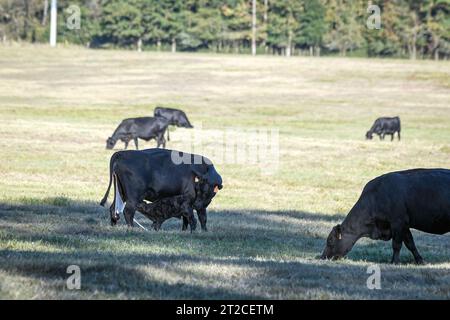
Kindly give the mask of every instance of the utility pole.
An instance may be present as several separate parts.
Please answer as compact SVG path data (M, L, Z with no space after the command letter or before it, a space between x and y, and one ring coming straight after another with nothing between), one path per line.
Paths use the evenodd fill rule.
M265 53L267 54L269 50L269 48L267 44L267 36L268 32L267 28L268 22L268 13L269 5L268 0L264 0L264 7L263 22L265 33L265 38L264 43Z
M255 56L256 54L256 0L252 0L252 55Z
M52 0L51 5L51 10L50 29L50 45L51 47L55 47L56 46L57 34L57 0Z

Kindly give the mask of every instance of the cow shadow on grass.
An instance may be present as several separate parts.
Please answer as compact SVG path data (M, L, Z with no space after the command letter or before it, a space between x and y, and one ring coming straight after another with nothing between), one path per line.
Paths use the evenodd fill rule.
M67 266L77 265L80 269L82 288L81 293L94 294L100 297L116 296L157 299L220 299L238 299L261 298L256 296L246 294L227 287L203 285L203 279L199 278L198 284L185 280L190 274L177 265L167 269L167 264L176 262L173 258L152 254L125 254L112 256L111 253L93 252L73 253L0 250L0 259L7 259L8 263L0 264L0 270L18 275L52 283L52 291L63 295L67 288L66 282L70 274L67 273ZM181 256L176 259L184 262L189 261L186 257ZM167 273L174 273L174 277L167 276ZM164 278L160 276L166 273Z
M280 259L296 257L307 258L316 258L322 252L326 238L333 225L342 221L345 215L313 213L301 211L227 210L209 210L208 215L208 226L210 231L205 233L198 230L192 234L188 232L181 232L181 220L171 219L164 224L162 230L158 232L152 230L150 221L138 213L135 218L150 230L144 232L137 227L130 231L125 227L123 217L120 226L110 228L107 210L96 203L79 201L59 197L40 200L30 199L16 203L0 203L0 231L5 222L14 223L15 235L19 237L25 233L31 240L46 243L51 246L70 243L71 247L82 250L88 246L107 246L111 243L116 245L139 246L150 246L162 250L176 252L186 252L188 247L190 253L202 252L217 257L266 257ZM446 245L449 236L438 236L417 232L413 232L418 248L428 263L440 263L447 262L450 253ZM392 253L390 242L374 241L367 239L361 239L347 257L351 260L384 263L389 262ZM408 263L414 262L408 250L404 247L402 251L402 261Z
M56 206L52 200L45 199L41 204L34 201L12 204L0 204L0 220L14 225L15 236L25 235L34 241L39 241L50 246L68 243L74 248L83 249L87 246L107 246L109 242L118 245L125 243L130 246L147 246L158 247L168 251L186 251L186 245L188 241L192 254L196 251L216 256L242 256L247 257L266 256L276 258L299 256L304 257L318 255L322 249L323 235L330 226L337 221L335 216L322 215L304 212L289 211L285 212L253 210L237 211L209 211L208 216L209 233L198 230L192 234L188 232L181 232L181 220L173 219L167 221L159 232L151 230L151 222L141 215L136 213L136 219L151 231L145 232L136 227L131 232L125 227L123 216L118 227L110 227L107 209L100 207L96 203L58 200Z
M81 290L75 297L110 298L192 299L293 299L297 298L316 299L354 298L375 299L409 298L431 298L435 299L449 297L448 285L450 281L442 277L446 270L427 268L426 273L416 268L404 270L387 266L382 268L383 290L367 290L367 265L349 265L341 263L333 264L311 260L289 261L258 260L245 258L228 259L177 254L135 253L125 253L112 255L108 252L84 252L80 253L52 252L38 252L27 250L0 250L0 258L8 262L0 264L0 270L46 283L46 290L52 290L51 296L67 297L66 281L69 276L66 272L68 265L78 265L81 271Z
M326 262L316 259L323 249L326 236L333 225L341 221L343 216L296 211L228 210L219 211L211 210L208 215L209 232L181 232L181 220L173 219L164 224L162 232L136 230L128 231L123 224L110 228L107 210L94 203L57 199L46 199L42 202L29 201L0 204L0 242L20 243L19 248L32 248L38 243L38 249L0 249L1 269L28 277L56 280L66 279L65 269L68 265L77 264L82 268L87 291L94 290L106 296L122 293L129 297L218 299L227 298L239 299L254 298L330 298L347 296L384 298L388 296L375 293L368 294L364 286L353 286L355 276L365 284L367 262L384 263L390 261L391 251L390 243L363 241L357 244L347 260L340 262ZM419 233L414 235L419 249L428 262L436 263L447 262L449 253L445 246L449 236L432 236ZM443 269L427 266L425 270L437 276L426 277L409 272L407 276L394 268L392 278L395 283L417 281L435 287ZM413 262L405 247L402 251L402 262ZM136 215L139 221L149 227L150 223L141 215ZM57 290L63 290L64 282L58 284ZM422 270L411 265L411 270ZM404 295L412 294L405 288ZM449 285L446 279L443 284Z

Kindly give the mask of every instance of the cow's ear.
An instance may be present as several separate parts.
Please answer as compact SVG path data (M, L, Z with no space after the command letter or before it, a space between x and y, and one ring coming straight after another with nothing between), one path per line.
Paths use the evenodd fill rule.
M201 173L202 172L200 172L195 168L192 169L192 170L194 177L194 182L197 182L202 181L206 179L206 175Z

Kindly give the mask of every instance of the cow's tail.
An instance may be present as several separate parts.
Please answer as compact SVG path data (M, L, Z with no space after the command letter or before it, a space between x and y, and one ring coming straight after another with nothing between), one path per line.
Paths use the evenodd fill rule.
M111 158L110 162L109 183L108 187L104 196L100 203L101 206L104 206L106 202L111 188L113 177L114 171L113 169L115 157L114 154Z

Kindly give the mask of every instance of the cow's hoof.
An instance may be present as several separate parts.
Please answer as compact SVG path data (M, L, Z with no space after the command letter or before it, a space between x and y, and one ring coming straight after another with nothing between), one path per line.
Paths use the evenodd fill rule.
M208 229L206 227L202 227L202 231L204 232L208 232Z
M422 258L417 260L416 259L416 264L419 265L425 265L426 264L424 260Z

